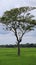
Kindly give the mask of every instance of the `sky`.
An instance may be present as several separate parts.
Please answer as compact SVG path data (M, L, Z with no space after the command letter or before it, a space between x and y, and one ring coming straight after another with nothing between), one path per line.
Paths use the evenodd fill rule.
M21 7L24 6L22 7L26 6L30 6L34 7L35 6L36 8L36 0L0 0L0 16L2 16L5 11L8 10L13 9L11 8ZM16 43L16 39L14 35L14 33L7 31L3 30L3 26L0 22L0 44L15 44ZM21 44L22 43L30 43L28 42L32 43L36 43L36 28L35 30L25 34L23 37ZM31 15L32 13L35 17L36 19L36 9L32 11L31 10Z

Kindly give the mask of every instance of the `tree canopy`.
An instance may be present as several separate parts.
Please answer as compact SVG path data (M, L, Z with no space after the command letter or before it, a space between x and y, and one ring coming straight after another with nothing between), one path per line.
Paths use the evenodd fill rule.
M22 38L25 33L30 31L33 30L36 25L36 20L32 19L34 16L29 13L29 11L36 9L36 7L19 7L21 8L16 8L12 9L9 11L4 12L4 14L1 18L1 23L7 24L6 25L7 29L8 29L14 32L14 34L15 34L18 46L18 50L19 50L20 46L19 48L19 44L22 40ZM18 51L18 54L19 56L19 52L21 51Z

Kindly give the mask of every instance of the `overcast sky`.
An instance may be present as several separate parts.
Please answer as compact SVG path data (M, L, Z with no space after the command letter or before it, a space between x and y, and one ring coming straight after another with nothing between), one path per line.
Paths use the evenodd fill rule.
M16 8L14 7L26 6L36 6L36 0L0 0L0 15L2 15L4 11L8 10L9 9Z
M0 16L2 16L5 11L8 10L9 10L16 7L29 6L35 6L36 8L36 0L0 0ZM12 44L16 43L16 39L13 33L12 33L8 31L8 32L3 30L2 28L3 28L2 24L0 24L0 44L9 44L14 43ZM36 43L36 28L35 30L30 32L27 34L25 34L21 43L28 43L28 42L32 43ZM30 14L34 14L34 15L36 19L36 10L34 10L30 12L32 13Z

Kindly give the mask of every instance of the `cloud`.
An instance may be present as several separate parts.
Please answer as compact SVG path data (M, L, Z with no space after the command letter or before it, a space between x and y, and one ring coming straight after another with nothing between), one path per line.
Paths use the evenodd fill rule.
M24 36L21 43L24 43L22 44L27 43L36 43L36 37L28 36L24 37L26 36Z
M6 30L5 31L5 26L3 26L0 22L0 34L9 34L11 32ZM4 28L4 29L3 30L3 28Z
M31 6L35 6L36 8L36 0L29 0Z
M2 16L4 11L17 7L21 7L20 6L22 7L23 6L36 6L36 0L0 0L0 16Z
M14 35L13 37L13 33L12 35L10 34L6 34L4 35L0 35L0 45L5 44L15 44L16 43L16 39Z

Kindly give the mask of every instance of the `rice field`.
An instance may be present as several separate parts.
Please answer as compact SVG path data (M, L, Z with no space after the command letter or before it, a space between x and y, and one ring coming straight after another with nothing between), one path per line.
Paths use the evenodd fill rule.
M36 65L36 48L21 48L21 55L19 57L17 54L17 48L0 48L0 65Z

